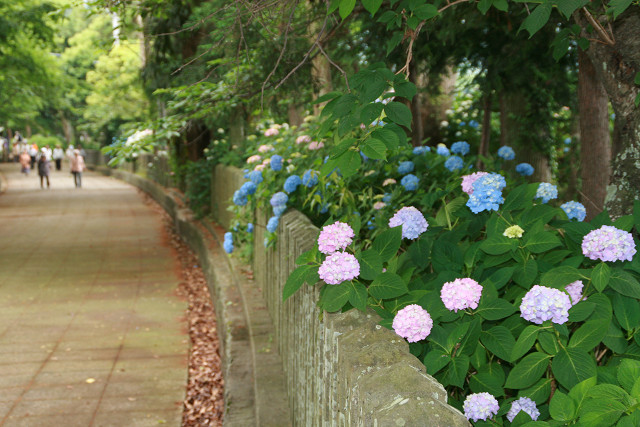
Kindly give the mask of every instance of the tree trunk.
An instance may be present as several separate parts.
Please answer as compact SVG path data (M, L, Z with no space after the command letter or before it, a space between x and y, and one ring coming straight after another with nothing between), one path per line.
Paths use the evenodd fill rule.
M582 181L582 202L587 211L587 220L591 219L602 211L610 175L611 149L609 129L608 97L601 82L599 81L594 67L586 53L579 48L579 71L578 96L580 120L580 133L581 149L580 156L582 169L581 173Z
M412 140L412 144L414 147L421 146L424 138L424 133L421 100L417 93L411 100L412 123L411 136ZM420 83L418 80L418 71L414 59L410 63L410 67L409 80L416 85L417 89Z
M483 113L482 130L480 143L478 153L479 157L477 161L477 169L482 170L484 169L484 165L481 159L481 156L485 158L488 154L490 141L491 129L491 113L492 99L491 92L489 92L484 95L483 100Z
M635 106L634 102L639 89L634 83L634 79L640 68L640 8L632 5L611 24L611 33L615 42L610 44L593 41L586 52L595 68L596 74L606 90L616 115L617 145L611 165L612 172L605 200L605 207L614 219L631 212L634 200L640 199L640 109ZM580 10L573 15L576 22L584 29L590 25L584 11ZM583 35L587 36L586 30Z

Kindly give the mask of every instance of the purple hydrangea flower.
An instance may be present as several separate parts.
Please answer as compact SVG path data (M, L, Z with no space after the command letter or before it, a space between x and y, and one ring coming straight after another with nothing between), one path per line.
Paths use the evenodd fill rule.
M468 308L474 309L477 308L480 300L483 287L479 283L472 279L468 278L464 278L460 279L456 279L452 282L445 282L441 291L441 298L445 306L448 310L456 312Z
M270 203L273 207L278 206L285 205L288 201L288 196L283 192L277 192L271 197L270 202Z
M473 194L473 184L475 181L483 176L488 175L488 172L480 172L476 172L469 175L462 176L462 190L469 195Z
M612 226L603 225L600 229L594 230L589 233L583 238L582 245L582 250L584 255L593 260L598 259L604 261L631 261L636 252L635 243L631 233L616 228Z
M392 326L395 332L409 342L417 342L426 338L430 333L433 326L433 320L427 311L417 304L411 304L398 311L393 321Z
M586 214L586 210L583 204L575 201L571 201L565 203L560 206L562 210L566 213L569 219L576 219L580 222L584 221Z
M413 172L415 166L413 162L409 161L404 161L399 164L397 170L400 175L405 175L409 173Z
M521 397L513 402L510 409L506 416L509 421L512 422L520 411L523 411L529 415L533 421L536 421L540 414L539 410L538 410L534 401L527 397Z
M444 165L448 170L452 172L456 170L462 169L464 165L464 162L462 158L458 156L451 156L445 161Z
M479 420L486 420L491 418L497 414L499 410L499 406L498 402L494 396L486 392L482 392L468 395L463 404L464 414L466 418L475 422Z
M522 176L529 176L533 175L534 171L534 170L533 166L528 163L519 163L515 168L516 172Z
M453 143L451 147L451 152L457 154L464 156L469 153L470 149L470 145L465 141L460 141Z
M356 258L351 254L344 252L334 252L326 258L319 268L318 273L321 280L330 285L337 285L345 281L351 280L357 277L360 272L360 267Z
M524 319L537 324L541 324L545 321L550 320L555 323L560 324L564 324L568 319L568 311L572 306L569 296L560 290L538 285L534 285L523 298L520 307L521 315Z
M584 286L582 281L578 280L569 284L565 286L565 290L569 295L573 306L579 302L584 299L582 295L582 291Z
M412 206L404 207L397 211L395 215L389 220L389 227L393 228L402 225L402 237L413 240L419 237L419 235L426 231L428 227L428 224L423 214L419 210Z
M351 244L354 236L354 231L348 224L338 221L333 224L325 226L322 229L318 239L318 243L319 251L325 254L330 254L344 249Z
M402 178L401 183L405 189L405 190L410 191L414 191L418 188L419 182L419 178L416 176L412 174L407 174Z
M541 198L543 203L546 203L553 199L557 199L558 195L557 187L555 185L548 183L544 182L540 183L536 193L535 198Z
M285 181L284 185L284 189L287 193L291 193L295 191L296 190L298 186L302 184L302 182L301 178L297 175L290 175Z
M498 149L497 154L497 155L503 159L508 161L516 159L515 158L515 153L513 149L511 147L507 146L503 146Z

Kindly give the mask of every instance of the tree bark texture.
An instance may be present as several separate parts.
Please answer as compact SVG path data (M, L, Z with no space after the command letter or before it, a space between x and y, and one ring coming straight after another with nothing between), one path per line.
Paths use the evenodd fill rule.
M581 153L580 151L582 186L582 202L587 211L587 220L591 219L601 212L603 208L610 175L611 147L609 127L608 96L602 84L597 77L595 69L585 51L579 49L579 55L578 100L579 104Z
M616 115L617 142L611 165L612 172L605 200L605 207L614 218L631 213L634 200L640 199L640 109L634 105L635 98L640 88L634 84L635 75L640 71L640 8L632 5L611 24L611 33L615 41L613 45L592 41L589 48L586 52L594 66L597 75L608 95ZM584 30L589 24L584 11L580 10L573 15L575 20ZM582 35L587 36L586 32Z

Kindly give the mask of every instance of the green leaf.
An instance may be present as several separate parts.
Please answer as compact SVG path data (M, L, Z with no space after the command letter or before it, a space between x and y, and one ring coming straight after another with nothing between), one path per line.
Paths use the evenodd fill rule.
M423 361L428 373L431 375L434 375L443 368L449 363L450 359L449 355L445 353L439 349L433 349L427 353Z
M615 353L622 354L626 352L628 345L624 334L621 328L611 322L608 329L607 334L603 339L603 343L609 348L615 352Z
M297 257L295 261L296 265L308 264L309 263L316 262L316 257L318 253L318 252L317 248L314 248L303 253Z
M351 292L351 287L348 282L344 282L338 285L324 285L321 294L321 308L329 312L335 312L341 310L344 305L348 302Z
M335 106L333 109L333 117L340 118L352 112L356 104L357 98L354 94L347 93L338 98L331 102L335 102Z
M637 410L633 412L628 416L624 416L620 419L616 425L616 427L636 427L640 425L640 411L638 410Z
M630 406L634 404L633 400L629 394L623 389L617 385L609 384L599 384L590 389L587 394L587 398L600 399L605 398L609 399L613 399Z
M339 91L333 91L318 97L313 103L313 104L317 104L325 102L336 98L342 95L343 95L343 93Z
M551 390L551 379L547 378L543 378L531 387L526 389L521 390L518 394L518 397L528 397L533 400L540 405L544 403L548 400Z
M636 381L640 376L640 361L629 359L623 359L618 367L617 374L617 378L619 383L626 391L631 392Z
M360 311L365 312L367 307L367 301L368 295L367 288L363 284L359 282L352 281L347 283L350 283L349 303Z
M633 0L611 0L609 4L609 10L612 10L613 12L614 19L618 19L616 18L622 13L632 4ZM636 83L636 84L640 84L640 83Z
M433 247L431 255L431 260L433 268L436 272L450 271L455 272L460 272L462 268L463 256L459 247L459 246L450 242L441 239L435 241Z
M503 326L496 326L486 331L483 331L480 339L487 349L493 353L498 357L506 361L510 361L512 352L515 345L515 340L509 329Z
M595 307L590 319L605 319L610 322L612 318L612 308L611 303L609 299L606 295L602 294L596 294L589 296L588 301L595 304Z
M401 277L394 273L386 272L378 275L369 286L369 294L378 299L386 299L398 297L408 292L407 284L403 281Z
M428 260L430 256L431 250L433 243L433 239L425 234L423 234L409 246L408 253L412 261L418 268L422 268L427 266Z
M372 249L368 249L362 253L359 259L360 269L360 278L367 280L373 280L376 276L382 272L383 265L380 256L377 251Z
M563 0L557 2L557 6L559 11L564 15L566 19L570 19L573 12L589 3L589 0Z
M399 142L398 137L395 132L384 128L374 130L371 134L371 137L381 141L385 144L388 149L393 151L397 149Z
M347 178L355 174L361 166L362 162L362 158L358 152L352 150L348 150L340 156L336 158L336 164L344 178Z
M386 154L387 148L385 144L381 141L376 139L369 138L365 140L361 148L363 154L372 159L379 160L386 160Z
M309 271L315 268L317 271L317 267L306 265L302 265L291 272L287 280L283 289L283 293L282 297L284 302L292 295L305 283L305 279Z
M509 251L517 249L518 243L517 239L510 239L501 235L497 235L499 236L494 236L484 241L480 247L485 253L492 255L500 255Z
M397 96L402 97L410 101L416 95L417 91L415 84L407 81L404 81L394 85L394 91Z
M505 388L520 389L532 386L535 382L539 380L547 368L548 367L551 356L540 352L535 352L525 357L518 363L514 367L509 374L505 384Z
M401 103L397 102L390 102L383 108L386 114L388 119L396 123L404 126L408 128L411 128L412 115L410 109L405 105Z
M509 316L514 313L518 309L504 299L494 299L489 301L485 301L483 299L475 313L481 316L487 320L497 320L502 319Z
M504 396L504 390L503 386L505 379L503 368L497 363L485 364L475 375L470 376L469 381L469 387L474 393L487 392L497 397Z
M609 282L609 286L620 294L634 298L640 299L640 283L629 273L625 271L620 269L615 269L611 274Z
M576 409L575 404L572 398L565 394L560 391L556 391L550 402L549 411L552 418L557 421L568 422L573 420L576 416Z
M360 121L366 125L370 124L379 117L382 113L383 107L383 103L371 103L365 106L364 106L360 115Z
M387 88L388 84L380 74L375 73L371 73L365 77L364 82L364 87L360 95L360 100L363 104L367 104L373 102L382 95ZM370 122L365 122L363 123L367 124Z
M382 0L362 0L363 5L365 9L366 10L371 13L372 17L377 12L380 7L382 3Z
M482 283L490 284L494 286L496 290L499 290L506 285L511 278L514 272L515 267L505 267L499 269L486 279Z
M600 343L607 333L609 325L609 322L602 320L594 320L588 321L573 333L568 345L572 348L577 348L589 351L595 347Z
M356 0L340 0L339 5L339 13L340 17L344 20L348 15L350 15L354 8L356 3Z
M402 238L402 227L398 226L384 231L376 237L372 244L372 248L377 251L380 256L381 261L385 262L392 258L398 251L400 247Z
M512 351L511 360L517 360L525 354L531 349L535 342L538 336L539 331L539 327L533 325L529 325L521 332Z
M580 322L586 320L593 312L595 308L595 304L589 301L582 301L577 304L573 305L569 310L569 322Z
M469 357L465 355L457 355L456 357L452 358L445 372L445 377L448 383L454 385L458 387L463 387L466 376L469 366Z
M593 269L591 276L591 279L594 286L598 291L598 292L602 292L606 287L610 279L611 273L609 266L606 263L602 262Z
M504 211L510 211L522 209L532 206L532 199L536 192L536 188L530 184L524 184L515 188L509 192L505 198L505 201L501 209Z
M529 234L525 233L524 238L523 236L524 245L530 252L535 253L540 253L545 252L551 249L561 245L560 241L553 233L544 231L537 233L533 234Z
M503 12L507 12L508 10L508 4L507 0L493 0L493 6L497 9Z
M613 299L613 312L620 325L626 330L631 332L640 326L640 305L637 299L630 298L619 294L614 294Z
M569 390L578 383L596 375L596 364L594 359L584 350L577 348L561 348L553 360L552 365L552 372L560 384Z
M614 424L627 409L625 405L613 399L590 399L583 407L580 413L580 419L581 425L590 426L610 426Z
M387 40L386 47L386 54L388 55L399 45L402 40L404 36L404 32L400 31L395 31L391 37Z
M583 278L582 274L576 268L568 266L561 266L548 271L542 275L540 283L543 286L559 289L564 289L567 285Z
M527 18L523 22L521 26L518 31L524 29L529 32L530 38L538 31L548 22L552 8L551 3L547 1L546 2L539 4Z
M589 390L596 385L597 381L597 377L594 376L579 383L575 386L569 391L569 395L573 400L576 406L576 410L579 411L583 402L586 398Z
M415 16L422 20L427 20L433 18L439 14L438 10L436 6L432 4L424 4L414 9L413 12L414 16Z
M478 9L483 15L487 13L487 12L490 8L492 4L492 0L480 0L478 3L477 7Z
M523 263L516 266L512 277L515 282L524 288L528 289L530 285L534 282L538 274L538 265L535 259L528 259Z

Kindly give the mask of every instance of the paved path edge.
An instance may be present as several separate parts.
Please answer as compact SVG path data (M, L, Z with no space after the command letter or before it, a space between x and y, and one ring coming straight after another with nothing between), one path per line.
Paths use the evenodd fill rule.
M264 300L257 286L241 272L247 268L228 256L222 248L224 229L208 222L195 220L191 211L183 206L182 202L160 185L137 175L125 171L103 167L95 167L97 172L125 181L148 194L161 205L174 221L177 232L196 254L205 275L215 308L217 320L217 331L220 341L223 375L225 383L224 398L225 403L224 426L245 426L284 427L292 425L281 358L274 341L275 331Z
M0 172L0 195L4 193L7 190L8 186L8 182L6 178L2 172Z

